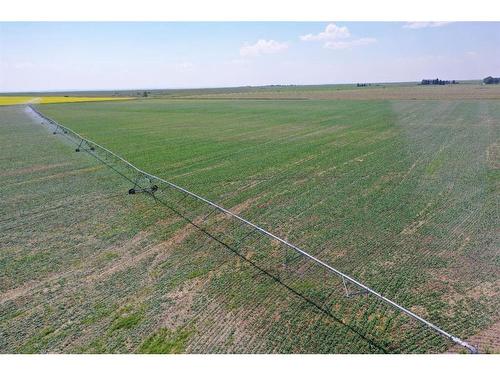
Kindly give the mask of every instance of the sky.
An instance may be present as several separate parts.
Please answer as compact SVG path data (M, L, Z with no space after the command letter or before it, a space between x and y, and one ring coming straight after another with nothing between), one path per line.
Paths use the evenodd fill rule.
M342 83L419 81L424 78L457 79L481 79L490 75L500 77L500 23L474 22L331 22L208 22L116 23L110 22L96 23L0 22L0 92L185 88L285 84L333 84Z

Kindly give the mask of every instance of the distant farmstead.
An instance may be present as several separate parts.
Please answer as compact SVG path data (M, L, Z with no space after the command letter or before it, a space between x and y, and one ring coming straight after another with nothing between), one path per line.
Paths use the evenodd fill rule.
M452 81L446 80L441 80L437 78L435 79L424 79L421 81L421 85L442 85L453 84L457 84L459 83L455 80L450 80Z
M489 76L485 78L484 77L483 82L485 84L499 84L500 82L500 77L495 77Z

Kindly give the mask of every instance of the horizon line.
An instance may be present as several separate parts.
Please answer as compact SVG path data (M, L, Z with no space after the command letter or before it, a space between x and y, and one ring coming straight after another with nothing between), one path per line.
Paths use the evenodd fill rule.
M105 88L93 89L78 89L74 88L70 89L42 90L5 91L0 91L0 94L12 94L35 93L50 93L81 92L89 92L130 91L155 91L164 90L168 91L181 90L195 90L218 89L250 88L255 88L279 86L338 86L345 85L368 84L378 85L385 84L412 83L417 83L421 81L396 81L374 82L369 82L357 81L359 82L341 83L332 83L310 84L276 84L254 85L217 86L194 87L150 88L125 88L119 89L115 88L103 89ZM465 79L455 79L455 81L482 81L483 78L467 78ZM426 80L431 78L422 78Z

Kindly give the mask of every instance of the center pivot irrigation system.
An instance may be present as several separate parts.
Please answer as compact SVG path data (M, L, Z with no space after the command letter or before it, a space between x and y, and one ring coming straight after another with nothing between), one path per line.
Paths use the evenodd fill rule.
M471 353L478 353L478 349L463 340L447 332L439 327L374 290L355 279L287 241L215 203L181 187L161 178L143 171L111 151L94 142L87 139L70 129L45 116L32 106L27 107L44 121L40 123L52 126L53 134L61 134L77 146L76 151L85 151L109 166L110 161L119 163L135 175L134 181L113 167L113 169L124 177L133 182L134 186L129 190L129 194L144 192L153 195L159 190L159 186L166 186L203 203L224 214L228 215L257 232L269 238L278 242L297 253L302 257L317 264L328 272L341 278L347 297L363 293L369 294L395 309L405 314L440 335L465 348ZM361 289L357 292L350 292L348 288L348 282Z

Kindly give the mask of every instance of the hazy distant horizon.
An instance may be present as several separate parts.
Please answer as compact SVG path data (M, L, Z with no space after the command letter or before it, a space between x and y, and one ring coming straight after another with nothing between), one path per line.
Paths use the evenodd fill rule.
M300 87L305 86L331 86L354 85L358 83L364 83L372 85L381 85L388 84L386 85L420 83L420 80L416 81L404 81L382 82L360 82L338 83L303 84L280 84L258 85L223 86L197 87L160 87L156 88L146 87L133 88L113 89L69 89L47 90L17 91L0 91L0 94L47 93L64 93L73 92L77 93L82 92L106 92L115 91L119 92L130 91L155 91L196 90L223 89L250 88L260 88L264 87L281 86L287 87L294 86ZM458 83L463 82L482 81L484 77L475 79L475 78L460 79L443 77L426 77L422 79L433 79L437 78L445 80L451 80L455 79Z
M280 85L335 85L365 83L390 83L417 82L425 78L437 78L451 80L480 80L489 75L500 76L500 52L494 47L500 44L500 23L490 22L252 22L159 22L45 23L0 22L0 93L42 92L160 90L201 89Z

